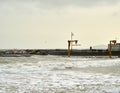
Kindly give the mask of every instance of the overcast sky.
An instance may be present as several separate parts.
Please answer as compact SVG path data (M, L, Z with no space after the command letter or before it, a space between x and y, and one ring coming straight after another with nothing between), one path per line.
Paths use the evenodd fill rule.
M78 47L81 49L82 48L88 48L91 46L104 44L105 45L109 44L109 40L117 38L119 43L120 41L120 37L119 39L120 33L120 0L0 0L0 49L8 49L13 48L17 49L24 48L40 49L47 48L67 48L67 40L71 38L70 37L71 32L75 33L74 34L73 39L77 39L82 46Z

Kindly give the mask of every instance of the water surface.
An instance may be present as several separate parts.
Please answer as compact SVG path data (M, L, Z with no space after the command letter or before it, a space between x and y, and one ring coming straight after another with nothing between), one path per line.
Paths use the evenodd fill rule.
M67 56L34 56L30 57L17 57L19 58L13 57L0 57L0 93L120 93L120 58L116 58L110 59L107 57L96 57L76 57L76 56L68 58Z

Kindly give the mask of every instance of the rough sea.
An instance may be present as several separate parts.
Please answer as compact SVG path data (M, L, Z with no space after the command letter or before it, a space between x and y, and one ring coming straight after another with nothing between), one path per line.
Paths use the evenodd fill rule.
M41 56L21 57L0 57L0 93L120 93L120 58L115 57L111 59L107 57L87 57L73 56L69 58L66 56L53 56L47 55L49 56Z

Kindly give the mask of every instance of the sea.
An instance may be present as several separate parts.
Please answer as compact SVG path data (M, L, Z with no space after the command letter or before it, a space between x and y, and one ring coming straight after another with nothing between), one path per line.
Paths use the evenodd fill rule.
M120 58L116 57L110 58L106 56L102 57L103 56L99 57L91 56L93 57L85 56L87 57L77 56L73 56L69 57L65 56L53 56L49 55L45 56L36 55L29 57L0 57L0 93L120 93Z

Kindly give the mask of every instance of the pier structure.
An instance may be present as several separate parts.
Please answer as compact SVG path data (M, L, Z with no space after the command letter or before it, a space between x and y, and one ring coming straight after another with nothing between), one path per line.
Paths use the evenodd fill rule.
M78 40L68 40L68 57L70 57L70 46L79 46L81 45L76 43L78 43ZM73 44L74 43L76 44Z

